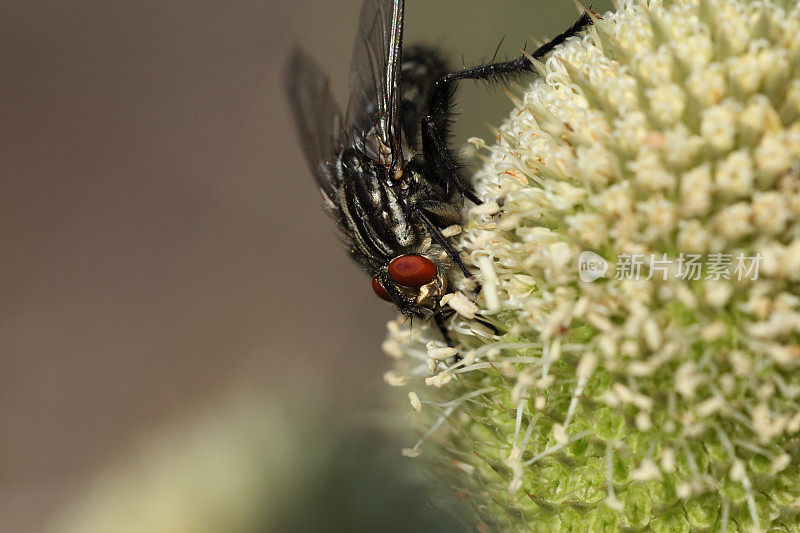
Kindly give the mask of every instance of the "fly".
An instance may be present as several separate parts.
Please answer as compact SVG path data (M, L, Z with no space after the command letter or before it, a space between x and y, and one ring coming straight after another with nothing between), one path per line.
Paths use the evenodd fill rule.
M299 49L295 49L288 65L286 88L300 135L301 143L329 213L336 222L351 255L371 277L372 288L379 297L394 304L403 314L425 318L433 317L448 342L439 302L452 288L451 279L458 270L468 278L473 276L443 230L462 223L459 208L464 197L475 204L481 203L470 184L459 174L459 165L447 145L450 131L452 100L456 82L461 79L503 81L509 76L533 70L526 55L510 61L492 63L451 72L439 51L422 45L403 49L404 0L365 0L362 5L351 67L351 92L346 113L341 113L332 96L327 75L315 60ZM537 60L591 24L591 18L586 12L567 30L531 54Z

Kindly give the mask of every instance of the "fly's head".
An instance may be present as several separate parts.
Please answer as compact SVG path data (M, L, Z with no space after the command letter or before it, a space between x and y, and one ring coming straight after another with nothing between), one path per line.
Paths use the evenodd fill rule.
M449 290L448 274L449 266L445 258L433 248L429 248L425 253L411 253L397 256L392 259L376 273L372 276L372 287L377 296L384 300L395 304L400 311L406 315L427 318L433 315L439 307L440 300Z

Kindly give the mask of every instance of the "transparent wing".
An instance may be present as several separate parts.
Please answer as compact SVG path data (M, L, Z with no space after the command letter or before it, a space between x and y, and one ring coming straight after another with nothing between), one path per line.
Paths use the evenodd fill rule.
M357 35L355 43L350 77L351 93L347 114L347 131L367 154L387 167L394 169L401 157L400 102L400 79L404 5L404 0L365 0L362 6Z
M329 79L317 62L300 49L296 47L288 64L285 79L285 87L298 129L302 146L315 178L329 207L334 207L337 183L332 166L342 146L343 134L341 115L334 101L329 85Z

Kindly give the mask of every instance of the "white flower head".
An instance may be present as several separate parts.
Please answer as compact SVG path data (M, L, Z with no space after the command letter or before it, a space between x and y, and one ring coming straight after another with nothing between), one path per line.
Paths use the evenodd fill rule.
M391 336L406 354L394 369L433 407L415 418L427 427L421 446L473 468L452 468L451 482L472 498L483 522L501 529L611 531L621 528L673 531L705 530L736 525L743 529L796 528L800 520L800 400L800 6L793 2L729 0L628 0L597 20L584 37L572 38L554 50L503 125L473 181L485 204L470 211L456 242L473 264L484 291L476 298L463 291L444 302L458 312L447 324L456 349L470 358L452 359L432 378L417 355L440 337L435 327L420 327L409 337ZM608 264L608 274L596 280L582 279L578 258L587 250ZM744 257L761 260L758 275L744 275ZM672 258L674 265L636 261L636 257ZM616 277L622 267L639 270L637 278ZM702 256L706 264L695 272L692 258Z

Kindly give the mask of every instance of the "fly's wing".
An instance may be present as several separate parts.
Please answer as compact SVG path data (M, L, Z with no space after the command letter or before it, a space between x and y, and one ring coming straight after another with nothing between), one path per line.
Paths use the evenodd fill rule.
M350 77L351 93L347 114L347 130L359 148L393 173L402 159L400 117L400 82L404 5L404 0L365 0L362 6L357 35L355 43Z
M334 101L330 90L328 77L323 71L319 64L297 47L292 54L285 77L285 87L299 132L302 147L328 208L335 210L337 183L333 165L342 145L343 136L341 115Z

